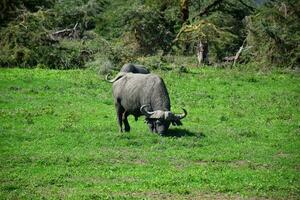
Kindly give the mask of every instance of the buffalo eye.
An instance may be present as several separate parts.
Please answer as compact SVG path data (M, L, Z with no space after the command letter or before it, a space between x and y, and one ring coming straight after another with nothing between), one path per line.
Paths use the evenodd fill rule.
M156 123L158 125L162 125L163 123L159 120L157 120Z

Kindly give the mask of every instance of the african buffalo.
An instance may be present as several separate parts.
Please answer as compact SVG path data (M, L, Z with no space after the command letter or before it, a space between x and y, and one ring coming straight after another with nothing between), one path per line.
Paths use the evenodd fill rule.
M135 64L129 63L125 64L124 64L120 70L120 73L135 73L144 74L148 74L150 73L148 69L142 65ZM114 79L110 80L109 81L109 76L111 75L110 73L106 75L106 80L109 82L114 82Z
M124 64L121 69L120 72L124 72L129 73L129 72L133 73L148 74L150 73L148 69L142 65L135 64L129 63L125 64Z
M113 82L113 93L117 115L119 127L121 132L123 132L122 124L124 124L124 128L125 132L130 131L130 127L127 118L130 114L134 116L136 120L140 115L145 115L147 123L151 131L161 134L165 133L168 129L171 122L174 125L182 125L180 120L185 117L186 117L187 113L185 109L183 109L184 113L182 114L173 114L170 110L170 100L168 92L164 82L159 76L152 74L145 74L123 73L121 72L112 80L109 82Z

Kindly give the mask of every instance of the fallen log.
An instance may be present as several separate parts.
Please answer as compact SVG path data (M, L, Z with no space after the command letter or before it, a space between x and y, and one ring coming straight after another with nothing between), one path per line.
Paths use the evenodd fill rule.
M68 28L61 30L55 32L50 34L52 38L59 39L63 38L78 39L79 37L79 30L77 29L78 25L78 21L73 28Z

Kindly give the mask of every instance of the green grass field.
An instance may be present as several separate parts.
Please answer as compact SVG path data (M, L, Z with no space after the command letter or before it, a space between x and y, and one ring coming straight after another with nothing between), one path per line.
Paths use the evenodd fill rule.
M93 71L85 70L60 71L50 70L0 69L0 180L1 184L0 199L139 199L236 199L240 198L300 199L300 75L294 72L275 71L263 72L245 70L204 68L202 69L190 69L188 73L181 73L174 71L155 71L164 78L170 94L173 112L181 112L181 106L187 109L188 115L183 121L183 127L170 127L170 132L165 136L150 133L142 117L136 122L130 116L131 133L119 133L117 125L110 83L106 82Z

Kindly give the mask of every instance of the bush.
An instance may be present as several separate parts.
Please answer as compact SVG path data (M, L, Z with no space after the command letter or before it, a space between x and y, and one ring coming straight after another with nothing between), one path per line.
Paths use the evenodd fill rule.
M92 61L86 63L85 66L87 68L94 71L100 75L104 75L109 73L116 69L112 61L111 61L107 58L99 56Z
M21 14L26 10L32 12L36 12L41 8L52 8L55 2L55 0L25 0L27 1L21 0L3 0L1 1L0 10L1 8L0 17L0 28L6 26L9 22L14 20Z
M146 6L138 6L140 7L134 8L125 14L124 22L128 31L131 35L132 42L136 44L137 48L135 52L141 55L153 54L160 50L167 52L171 49L172 42L175 37L174 31L174 27L175 21L169 18L167 18L165 14L157 9Z
M0 33L1 40L0 44L2 47L0 50L0 63L1 67L9 67L13 66L28 67L33 67L39 64L45 65L50 68L61 69L67 69L75 67L81 67L84 61L82 53L79 49L70 48L66 48L50 36L50 32L47 28L51 24L46 20L49 16L49 13L44 11L39 11L34 13L27 12L22 15L23 20L22 24L18 22L10 23L6 29Z
M137 59L138 63L143 65L153 70L153 69L155 70L160 68L164 66L165 64L161 59L161 57L159 56L149 56L145 57L140 57Z
M263 62L268 64L277 66L294 67L299 66L300 62L300 48L299 44L300 36L300 26L299 21L300 5L299 1L289 0L283 1L276 1L268 3L255 14L248 18L248 28L249 32L247 39L248 46L251 46L248 57L250 57L257 62Z
M60 1L53 3L51 9L41 10L32 9L20 12L15 20L9 22L6 27L2 27L0 34L0 67L11 67L15 66L22 67L33 67L38 65L54 69L63 69L80 68L84 67L86 62L90 60L101 48L97 47L97 35L90 32L85 34L86 30L95 27L95 17L101 12L105 2L104 0L78 0L74 1L69 0L65 1ZM53 33L60 29L67 30L66 34L62 34L58 36ZM34 4L35 1L26 1L26 3L32 2ZM92 46L90 41L95 42ZM71 27L72 29L67 29Z
M56 27L64 28L72 26L76 23L80 24L81 25L80 29L85 30L90 30L95 28L96 23L96 19L99 18L100 14L102 13L104 8L108 1L104 0L65 0L63 1L58 1L55 5L53 9L55 13L55 17Z

